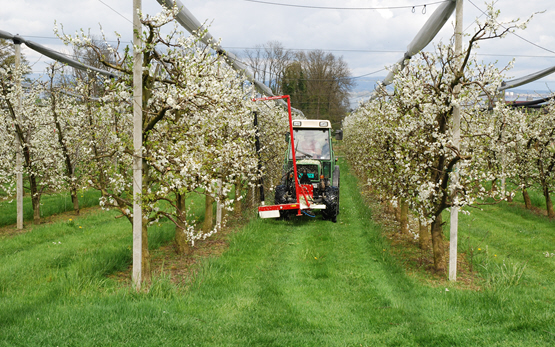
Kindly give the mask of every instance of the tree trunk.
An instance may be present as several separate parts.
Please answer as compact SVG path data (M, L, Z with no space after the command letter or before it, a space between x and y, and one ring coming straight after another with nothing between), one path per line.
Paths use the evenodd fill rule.
M237 216L241 216L242 212L243 200L241 199L242 195L243 185L241 179L237 179L235 186L235 203L234 208L236 217Z
M548 217L552 219L555 218L555 213L554 213L552 201L550 197L549 190L547 187L544 187L543 191L546 202L546 208Z
M493 179L495 180L492 180L491 192L496 192L497 190L497 178Z
M185 224L186 216L185 195L180 194L176 192L177 221L178 226L176 226L175 231L175 239L176 249L177 253L182 255L188 253L189 249L189 245L186 234L183 229Z
M401 199L397 199L397 207L394 208L395 217L399 222L401 219Z
M256 206L256 202L254 201L257 199L257 195L259 195L254 188L250 187L247 188L247 193L245 199L245 207L248 208L252 208Z
M513 202L513 196L514 195L511 194L507 195L507 202Z
M538 161L538 166L540 173L540 182L542 187L544 198L545 196L547 214L549 218L555 218L555 214L554 214L552 202L550 198L549 190L549 186L546 177L547 176L544 171L543 163L539 160Z
M188 253L190 249L188 241L185 233L183 229L176 226L175 232L175 236L176 252L181 255L188 254Z
M435 271L440 272L445 272L446 265L445 262L445 256L443 240L442 218L441 213L432 223L431 227L432 241L433 254L434 262L434 267Z
M78 202L77 190L74 188L72 188L70 194L71 194L71 198L73 205L73 209L76 215L79 215L80 213L79 200Z
M400 202L400 220L399 218L400 224L400 232L403 234L408 234L409 232L408 217L408 204L406 201L402 200Z
M532 207L531 200L528 192L526 188L523 188L522 191L523 196L525 204L526 209L531 209Z
M205 205L205 215L203 224L203 228L202 228L204 232L208 232L212 229L213 223L213 204L215 200L210 196L206 194Z
M34 174L30 174L29 176L30 190L32 202L33 212L33 220L34 224L40 224L40 204L41 194L39 193L35 175Z
M419 220L419 248L425 251L428 247L430 242L430 237L428 225L425 221Z
M41 221L39 220L41 219L40 214L40 196L37 192L36 194L33 194L31 198L32 198L33 216L33 220L34 224L40 224Z
M66 145L64 141L62 128L58 118L55 105L56 100L54 97L52 107L52 113L54 117L55 125L57 130L57 134L58 142L62 150L63 155L65 160L65 170L67 175L73 187L70 189L73 206L74 211L76 215L79 215L79 203L77 197L77 190L75 186L73 186L75 184L74 179L75 177L73 165Z

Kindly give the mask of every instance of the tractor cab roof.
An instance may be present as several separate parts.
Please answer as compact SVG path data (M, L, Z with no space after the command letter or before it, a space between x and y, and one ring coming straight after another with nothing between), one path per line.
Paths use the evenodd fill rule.
M330 121L326 120L312 120L302 119L300 120L294 120L292 121L293 125L293 128L297 129L302 128L309 128L313 129L317 128L324 129L332 129Z

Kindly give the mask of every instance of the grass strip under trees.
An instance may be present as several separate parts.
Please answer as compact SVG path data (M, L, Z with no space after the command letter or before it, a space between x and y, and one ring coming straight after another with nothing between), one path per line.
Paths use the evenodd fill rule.
M50 216L73 210L73 206L69 192L63 192L65 193L44 194L41 199L41 217L50 217ZM17 216L17 204L16 206L15 196L12 200L0 201L0 227L17 223L16 222ZM84 190L78 192L78 197L80 208L85 208L94 206L98 206L100 194L100 192L95 190ZM29 225L33 220L33 210L31 201L31 197L28 194L24 196L23 203L23 210L24 222Z

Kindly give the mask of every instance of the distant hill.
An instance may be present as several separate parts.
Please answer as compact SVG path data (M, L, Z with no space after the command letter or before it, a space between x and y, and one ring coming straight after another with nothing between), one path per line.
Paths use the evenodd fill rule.
M355 80L356 84L351 93L349 99L351 108L356 109L361 101L362 102L368 100L372 92L375 88L378 82L383 80L386 76L377 76L373 77L366 77ZM511 89L506 91L506 101L520 100L519 101L531 100L547 96L552 93L546 89L545 86L539 88L543 90L532 89L527 85L519 88Z
M386 76L374 76L372 77L366 77L355 80L356 84L351 93L349 98L350 106L353 110L357 108L360 102L368 100L372 92L375 88L378 82L383 80Z

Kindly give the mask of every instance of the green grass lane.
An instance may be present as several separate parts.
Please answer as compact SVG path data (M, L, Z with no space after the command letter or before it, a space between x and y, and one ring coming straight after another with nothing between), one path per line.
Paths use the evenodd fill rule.
M44 322L55 322L60 330L73 319L59 320L55 318L59 309L70 303L86 301L103 293L112 293L119 288L117 283L105 277L115 271L124 270L130 265L132 236L129 221L122 219L115 220L116 212L107 212L80 217L60 223L35 226L32 231L20 235L0 239L0 325L1 329L0 345L51 345L39 337L45 333L52 334L39 328L35 335L31 330L25 333L30 335L22 339L4 340L12 329L20 335L20 329L33 319L31 326L36 325L43 327ZM166 227L158 227L151 230L150 247L156 248L171 238L173 230ZM79 324L90 321L86 313L75 312L76 316L84 319ZM72 327L77 332L79 327Z
M523 279L526 285L532 282L553 284L555 280L555 262L553 258L546 258L545 252L555 253L555 221L542 217L513 204L503 203L495 206L484 206L482 210L471 209L471 215L460 215L459 227L464 231L459 249L467 251L469 247L474 247L475 263L485 265L489 262L492 266L501 265L504 261L508 264L526 265L526 275ZM447 231L450 224L446 224Z
M206 259L186 288L176 288L165 276L155 279L148 294L137 294L130 290L120 288L106 274L129 263L131 238L127 221L108 219L91 220L84 232L61 226L44 232L45 236L23 235L0 241L0 346L290 346L522 346L555 344L554 281L544 281L551 266L539 260L530 267L547 267L546 273L534 270L532 277L522 286L479 291L427 286L408 276L389 254L388 240L383 238L379 227L371 222L370 211L362 201L355 178L348 173L348 167L342 163L341 209L337 224L304 216L289 221L255 219L231 237L229 249L219 257ZM160 241L171 238L170 228L164 225L153 232ZM502 241L492 235L487 244L500 249ZM483 232L474 225L476 241Z
M258 245L253 248L241 251L234 261L241 261L254 249L257 253L251 253L252 261L247 268L233 261L220 269L220 276L210 279L222 287L221 295L228 296L237 304L232 307L224 306L217 315L228 321L229 327L226 335L236 337L236 344L271 345L357 345L369 339L373 341L407 343L406 329L396 329L400 325L410 326L418 322L418 312L410 305L405 305L413 289L411 284L404 278L395 278L391 282L391 274L399 271L390 261L384 261L383 243L376 227L368 223L367 210L356 207L360 200L354 181L343 185L341 218L338 224L305 218L294 219L290 222L258 220L252 227L252 232L242 234L241 238L249 238L247 243L241 240L241 244ZM246 274L235 274L236 268L245 268Z
M69 211L73 211L73 207L70 194L67 192L62 193L43 194L41 198L41 206L40 210L41 218L47 217ZM14 198L13 200L0 200L0 227L17 223L17 206ZM85 208L93 206L98 206L100 192L95 190L78 191L78 197L80 208ZM23 200L23 215L25 224L30 224L33 220L33 211L31 199L28 193Z

